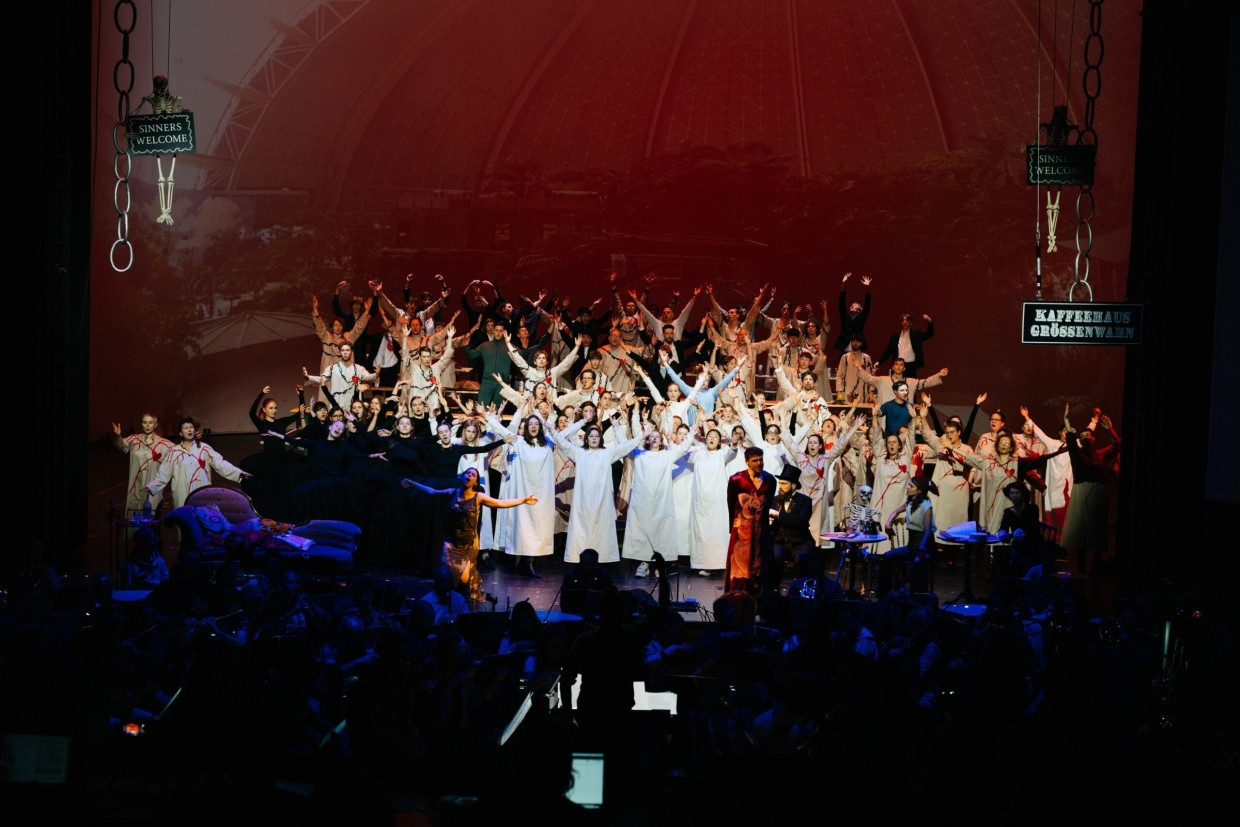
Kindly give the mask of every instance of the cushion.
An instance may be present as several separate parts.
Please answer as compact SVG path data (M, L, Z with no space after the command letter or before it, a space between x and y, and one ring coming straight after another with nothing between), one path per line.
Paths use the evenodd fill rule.
M194 507L194 515L201 532L201 545L207 548L215 548L222 547L232 530L232 525L216 505Z
M313 540L317 543L330 545L350 550L356 547L362 529L354 523L334 520L312 520L295 527L293 531L296 535Z
M232 530L242 532L268 531L264 519L257 516L251 518L240 522L235 522L231 524Z
M198 521L203 531L212 531L221 532L228 531L232 527L230 522L222 513L217 505L194 507L194 516Z

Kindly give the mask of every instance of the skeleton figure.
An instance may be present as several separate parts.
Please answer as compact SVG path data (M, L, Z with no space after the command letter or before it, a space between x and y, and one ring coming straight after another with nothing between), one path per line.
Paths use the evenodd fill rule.
M873 492L872 486L864 485L858 488L854 502L846 507L846 523L849 532L878 533L878 524L882 517L881 512L877 509L869 507Z
M149 104L153 114L170 114L184 111L181 105L182 97L169 94L167 76L157 75L153 79L153 90L151 95L142 97L138 110L140 111L143 104Z

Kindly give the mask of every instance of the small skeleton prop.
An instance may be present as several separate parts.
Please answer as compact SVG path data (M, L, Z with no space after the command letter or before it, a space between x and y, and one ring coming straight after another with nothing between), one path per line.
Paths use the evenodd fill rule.
M167 76L158 75L153 78L153 94L143 97L135 114L140 112L144 104L149 104L153 114L171 114L182 111L181 103L182 97L169 94Z
M135 113L140 113L144 105L150 105L152 115L171 114L187 111L182 108L182 97L170 94L168 90L168 78L163 75L156 75L153 79L153 89L151 94L143 97ZM156 222L172 224L171 207L174 184L173 178L176 162L176 154L173 153L168 174L165 178L162 166L162 156L156 156L158 172L158 189L161 211Z
M1054 197L1052 202L1052 194L1049 188L1046 194L1047 200L1047 251L1048 253L1057 251L1056 238L1057 224L1059 216L1059 204L1061 191L1057 188L1054 193Z
M1079 127L1068 123L1067 105L1054 106L1051 120L1040 124L1045 146L1062 146L1067 144L1070 137L1079 133ZM1047 243L1047 253L1057 251L1056 238L1057 224L1059 216L1060 188L1055 188L1053 200L1051 191L1048 187L1047 196L1047 224L1048 230Z
M877 527L882 516L879 509L869 507L873 491L872 486L864 485L858 488L855 501L847 506L846 526L850 532L873 533L879 533Z

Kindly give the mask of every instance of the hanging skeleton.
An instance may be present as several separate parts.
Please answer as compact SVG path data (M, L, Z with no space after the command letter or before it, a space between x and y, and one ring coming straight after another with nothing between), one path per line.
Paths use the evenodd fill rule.
M1046 210L1047 216L1047 252L1057 252L1056 238L1057 224L1059 216L1059 204L1061 189L1057 188L1055 189L1053 202L1052 200L1050 187L1046 192L1047 204Z
M153 79L153 88L150 95L143 96L133 116L137 116L144 107L149 105L152 116L188 115L189 111L182 107L182 97L170 94L168 90L168 80L166 76L156 75ZM171 209L174 185L174 176L177 152L171 152L172 159L166 177L162 165L162 154L156 154L158 174L157 185L160 203L160 213L157 219L157 223L173 224ZM192 119L189 131L192 135ZM188 151L192 151L192 140ZM136 122L131 115L131 122Z

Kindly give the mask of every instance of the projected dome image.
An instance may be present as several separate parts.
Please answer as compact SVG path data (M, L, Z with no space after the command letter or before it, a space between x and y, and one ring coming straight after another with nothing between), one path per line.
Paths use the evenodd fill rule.
M873 278L872 347L878 351L905 311L936 321L927 368L951 367L943 403L966 406L985 389L1010 407L1002 389L1019 385L1023 402L1051 407L1097 394L1119 400L1122 351L1093 349L1089 380L1073 388L1082 348L1021 348L1021 303L1037 298L1066 302L1071 284L1088 278L1072 298L1122 302L1128 252L1139 17L1133 9L1110 9L1105 21L1104 87L1086 124L1087 14L1030 2L913 4L821 2L407 2L235 3L235 15L186 9L152 23L169 41L173 89L196 114L201 149L180 159L176 193L180 215L170 234L135 219L139 259L125 283L149 289L153 303L190 308L152 337L175 344L168 398L211 407L220 394L197 395L194 325L231 311L306 313L313 291L326 297L343 278L358 293L372 277L393 288L412 272L421 291L440 272L457 291L475 277L498 280L515 295L557 289L579 301L606 295L608 272L629 284L655 271L654 302L710 282L720 302L748 305L763 283L776 287L776 301L836 310L840 281L847 271ZM1062 188L1057 227L1047 224L1048 189L1026 184L1023 150L1060 104L1074 127L1092 126L1099 150L1087 257L1076 256L1078 186ZM112 313L128 292L99 288L94 298L104 312L93 341L103 347L135 332ZM242 394L208 416L222 429L244 429ZM136 170L137 212L155 210L150 164ZM148 270L183 267L194 264L175 285ZM101 144L101 190L111 169L110 145ZM116 116L102 106L100 129ZM1042 247L1040 295L1035 249Z

